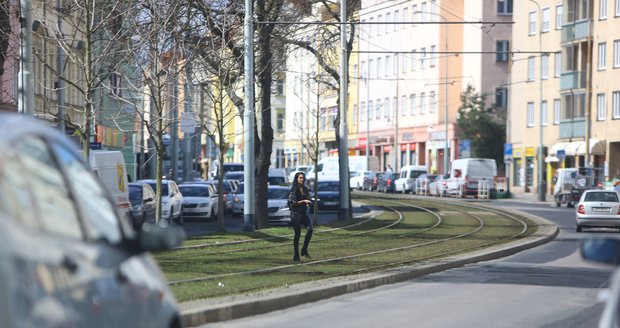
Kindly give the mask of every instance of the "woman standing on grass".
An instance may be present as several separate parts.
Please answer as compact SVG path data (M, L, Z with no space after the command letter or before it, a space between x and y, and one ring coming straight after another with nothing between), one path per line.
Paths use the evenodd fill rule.
M309 191L305 184L305 174L302 172L297 172L294 177L289 195L288 202L290 210L291 221L294 231L294 236L293 245L294 253L293 262L300 262L299 249L299 242L301 231L301 223L306 227L307 232L305 236L304 243L301 251L301 255L310 258L308 251L308 245L313 233L313 226L311 221L306 214L308 206L312 203L309 196Z

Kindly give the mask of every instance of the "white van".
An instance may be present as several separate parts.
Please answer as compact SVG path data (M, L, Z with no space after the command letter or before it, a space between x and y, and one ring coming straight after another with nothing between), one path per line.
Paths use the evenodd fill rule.
M456 159L451 163L450 177L446 182L447 194L463 197L470 195L478 196L479 181L487 181L488 185L488 192L491 192L494 187L494 180L497 174L497 166L496 161L492 159L477 158Z
M129 191L128 182L128 177L125 163L123 155L121 151L90 150L89 163L92 171L101 182L110 194L120 214L130 218L130 213Z
M429 173L426 166L418 165L406 165L401 168L399 176L394 182L395 192L400 192L405 193L409 192L414 193L415 180L421 175Z
M313 181L315 177L315 168L318 173L318 181L335 180L340 180L339 171L339 157L327 157L317 161L317 168L311 167L306 173L306 180ZM369 170L366 156L348 156L349 164L349 172ZM371 168L379 160L372 155L369 159Z

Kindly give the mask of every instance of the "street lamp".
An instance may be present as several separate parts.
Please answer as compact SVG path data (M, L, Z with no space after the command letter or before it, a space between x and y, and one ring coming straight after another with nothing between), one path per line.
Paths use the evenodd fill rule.
M542 33L543 15L540 6L538 2L534 0L529 0L537 6L539 14L539 21L540 28L538 32L539 44L540 61L539 92L539 135L538 158L538 200L544 202L546 199L546 184L544 180L544 169L543 164L544 160L543 155L543 116L542 105L543 99L543 83L542 74L543 70L542 51Z
M444 86L445 90L444 119L444 132L445 136L444 143L444 158L443 173L445 176L449 172L448 168L449 164L448 145L449 142L448 137L448 118L449 116L448 99L449 98L448 91L449 84L448 77L448 28L447 19L442 15L437 13L431 12L416 11L415 13L431 14L439 17L443 20L445 27L445 35L444 39L445 45L444 55L445 67L444 80L445 78Z

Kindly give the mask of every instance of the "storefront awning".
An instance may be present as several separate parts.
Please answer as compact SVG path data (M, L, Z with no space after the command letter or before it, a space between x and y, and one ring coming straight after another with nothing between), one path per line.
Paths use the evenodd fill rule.
M548 156L545 158L545 162L548 163L552 163L559 162L559 158L555 156Z
M575 142L570 142L566 148L566 156L574 156L585 155L586 149L586 145L585 141L579 141ZM591 155L605 155L606 145L605 140L594 139L590 139L590 151L589 149Z
M578 142L574 142L568 143L565 149L566 156L575 156L579 155L579 148L583 147L585 144L585 142L583 141L576 141Z
M553 145L550 149L548 153L551 156L557 156L558 149L559 150L565 150L567 146L569 143L564 142L560 142Z

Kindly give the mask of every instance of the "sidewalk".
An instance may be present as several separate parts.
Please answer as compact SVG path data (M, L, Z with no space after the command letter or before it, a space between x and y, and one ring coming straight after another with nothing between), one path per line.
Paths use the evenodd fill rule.
M351 276L339 277L317 281L241 295L236 295L212 299L195 300L181 303L180 307L184 326L189 327L250 316L287 308L336 296L394 283L401 282L425 275L463 266L467 264L490 260L510 255L545 243L555 238L558 232L558 228L547 220L518 211L512 210L520 215L526 216L539 225L539 230L532 236L509 243L469 253L414 265L384 272L367 273ZM382 212L378 209L368 207L361 203L353 202L353 217L375 216ZM536 201L536 195L520 194L511 199L515 201L532 202Z

